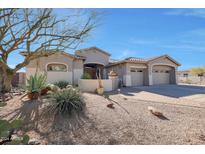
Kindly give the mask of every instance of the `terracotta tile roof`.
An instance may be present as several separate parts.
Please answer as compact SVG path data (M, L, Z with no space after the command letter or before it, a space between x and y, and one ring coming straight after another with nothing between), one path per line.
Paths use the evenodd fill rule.
M142 58L133 57L129 57L125 59L125 60L137 62L146 62L146 60Z

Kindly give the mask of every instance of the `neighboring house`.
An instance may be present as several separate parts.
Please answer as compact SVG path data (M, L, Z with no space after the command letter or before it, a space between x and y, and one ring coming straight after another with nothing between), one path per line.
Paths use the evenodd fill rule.
M77 50L74 55L63 52L57 52L54 54L47 57L40 58L36 60L31 61L26 68L26 75L27 77L35 73L36 71L42 73L47 73L47 82L52 83L61 80L65 80L70 82L72 84L78 84L78 81L81 77L84 71L85 72L89 73L93 79L96 79L96 72L100 72L102 78L108 78L108 73L113 70L117 73L124 86L152 85L165 84L176 84L176 73L177 67L181 65L169 56L165 55L149 59L142 59L133 57L122 60L110 60L110 54L96 47L92 47L88 48ZM27 52L23 52L22 55L26 56Z
M184 70L182 71L178 71L177 74L177 78L179 83L195 84L205 84L205 74L204 74L201 76L196 74L192 74L190 70Z
M193 76L190 71L191 70L184 70L182 71L177 71L177 77L186 77Z
M205 73L202 75L195 74L191 73L191 70L181 70L183 71L178 71L177 74L178 77L205 77Z

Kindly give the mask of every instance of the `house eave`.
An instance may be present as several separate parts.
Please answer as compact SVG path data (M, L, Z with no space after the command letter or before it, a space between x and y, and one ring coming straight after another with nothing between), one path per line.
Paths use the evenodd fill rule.
M170 56L166 54L167 55L163 55L152 58L146 61L148 62L148 63L160 58L165 57L172 61L173 62L178 66L181 66L181 64L179 63L171 57Z
M141 64L147 64L147 62L145 61L131 61L127 60L124 60L114 63L109 64L105 67L109 67L122 64L127 63Z

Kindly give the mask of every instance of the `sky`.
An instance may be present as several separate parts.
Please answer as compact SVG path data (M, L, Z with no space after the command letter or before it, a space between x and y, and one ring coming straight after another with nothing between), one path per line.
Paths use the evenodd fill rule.
M78 49L96 46L110 53L112 59L122 59L128 57L150 58L156 56L167 54L169 55L181 64L178 70L184 70L192 68L192 67L205 66L205 9L99 9L104 13L100 19L100 24L91 32L91 36L82 44L78 45ZM9 57L9 65L12 66L16 65L23 58L19 55L15 54ZM56 11L61 14L65 11L62 9L57 9ZM72 53L75 51L68 51Z

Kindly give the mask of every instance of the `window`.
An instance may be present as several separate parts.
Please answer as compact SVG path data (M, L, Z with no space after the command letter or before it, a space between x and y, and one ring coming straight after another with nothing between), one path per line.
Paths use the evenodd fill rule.
M136 72L136 68L130 68L130 72Z
M182 75L184 76L182 77L188 77L188 74L186 73Z
M160 71L156 70L153 70L153 73L158 73Z
M169 73L168 69L166 72L165 70L165 73Z
M143 72L143 70L141 69L136 68L132 67L130 68L130 72Z
M67 70L67 69L66 65L62 64L48 64L47 67L47 71L51 71L60 72L66 72Z

